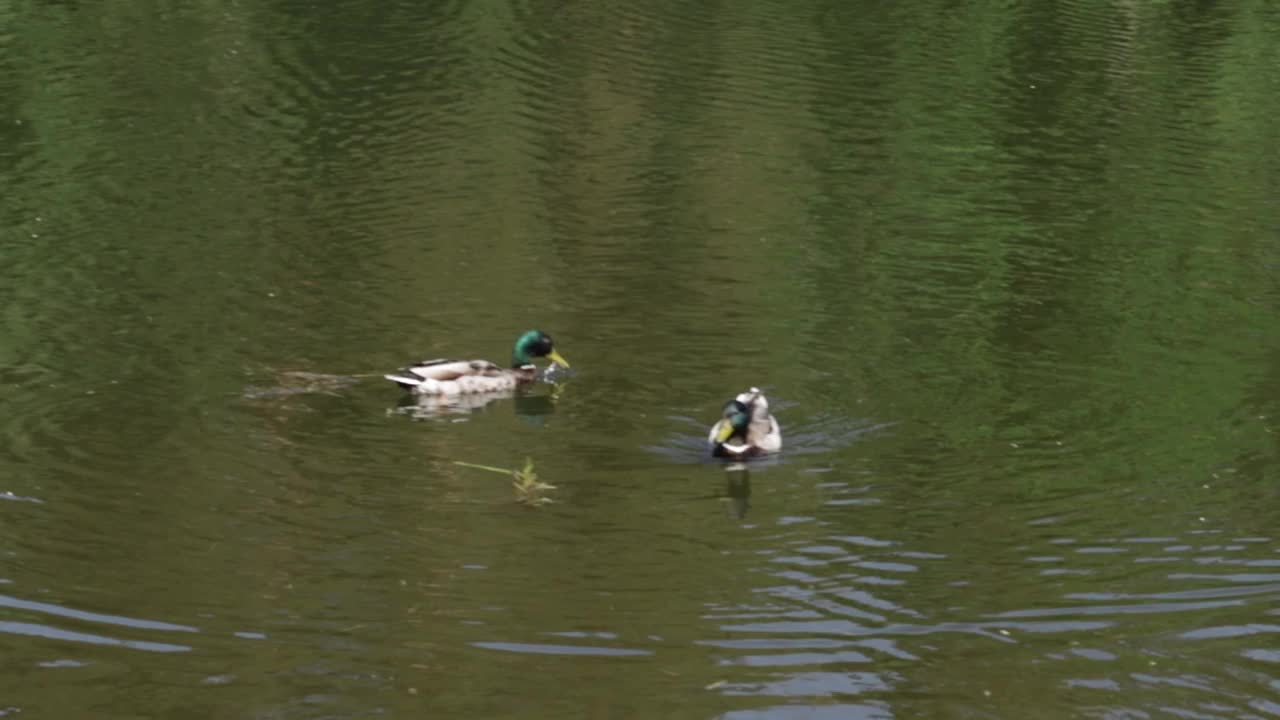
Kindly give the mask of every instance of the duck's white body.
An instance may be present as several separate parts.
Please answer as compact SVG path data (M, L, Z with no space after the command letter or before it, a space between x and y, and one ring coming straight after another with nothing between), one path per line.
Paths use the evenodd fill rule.
M403 368L395 375L383 376L418 395L429 396L452 396L511 391L523 383L530 382L536 378L537 366L529 365L506 369L486 360L475 360L465 361L441 359L427 361Z

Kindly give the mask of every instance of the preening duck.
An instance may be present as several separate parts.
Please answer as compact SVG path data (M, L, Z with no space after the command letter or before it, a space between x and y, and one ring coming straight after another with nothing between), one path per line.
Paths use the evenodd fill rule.
M513 346L511 368L503 368L487 360L461 360L439 359L425 361L401 368L396 374L384 375L387 379L417 395L442 396L509 391L520 385L534 381L539 373L533 358L545 357L557 365L568 368L570 364L554 349L551 337L540 330L529 330L518 337Z
M779 425L774 417L770 414L767 400L759 388L752 387L748 391L741 393L724 406L722 418L712 427L708 437L708 443L714 456L740 459L778 452L782 446L782 439Z

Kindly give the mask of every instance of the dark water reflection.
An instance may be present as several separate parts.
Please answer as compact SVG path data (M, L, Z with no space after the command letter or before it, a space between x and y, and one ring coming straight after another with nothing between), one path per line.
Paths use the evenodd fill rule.
M1265 3L1162 6L1066 2L1004 7L768 1L734 4L251 3L154 9L58 4L0 9L0 604L0 714L57 717L722 717L726 718L1089 717L1261 718L1279 716L1280 546L1274 535L1280 398L1275 11ZM548 329L576 369L569 381L467 409L410 403L377 376L413 358L456 353L502 360L522 329ZM753 383L769 390L788 442L782 457L736 469L706 458L705 433L726 397ZM513 468L533 460L552 504L521 505L507 478L456 463Z

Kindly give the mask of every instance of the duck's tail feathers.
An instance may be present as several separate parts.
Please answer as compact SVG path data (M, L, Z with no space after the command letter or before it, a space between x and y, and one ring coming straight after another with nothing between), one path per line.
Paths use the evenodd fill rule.
M421 384L421 378L413 378L404 376L387 374L384 378L395 383L406 390L410 390L417 387Z

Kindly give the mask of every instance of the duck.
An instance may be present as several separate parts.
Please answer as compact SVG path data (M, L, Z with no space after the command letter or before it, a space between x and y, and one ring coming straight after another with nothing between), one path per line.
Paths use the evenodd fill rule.
M775 453L781 450L782 438L779 424L770 413L767 399L759 388L752 387L725 404L722 418L713 425L708 436L708 443L714 457L742 459Z
M412 364L384 377L418 396L450 396L506 392L538 379L538 368L532 359L544 357L560 367L569 368L569 362L554 349L552 337L537 329L527 331L519 336L513 345L511 367L503 368L488 360L467 360L435 359Z

